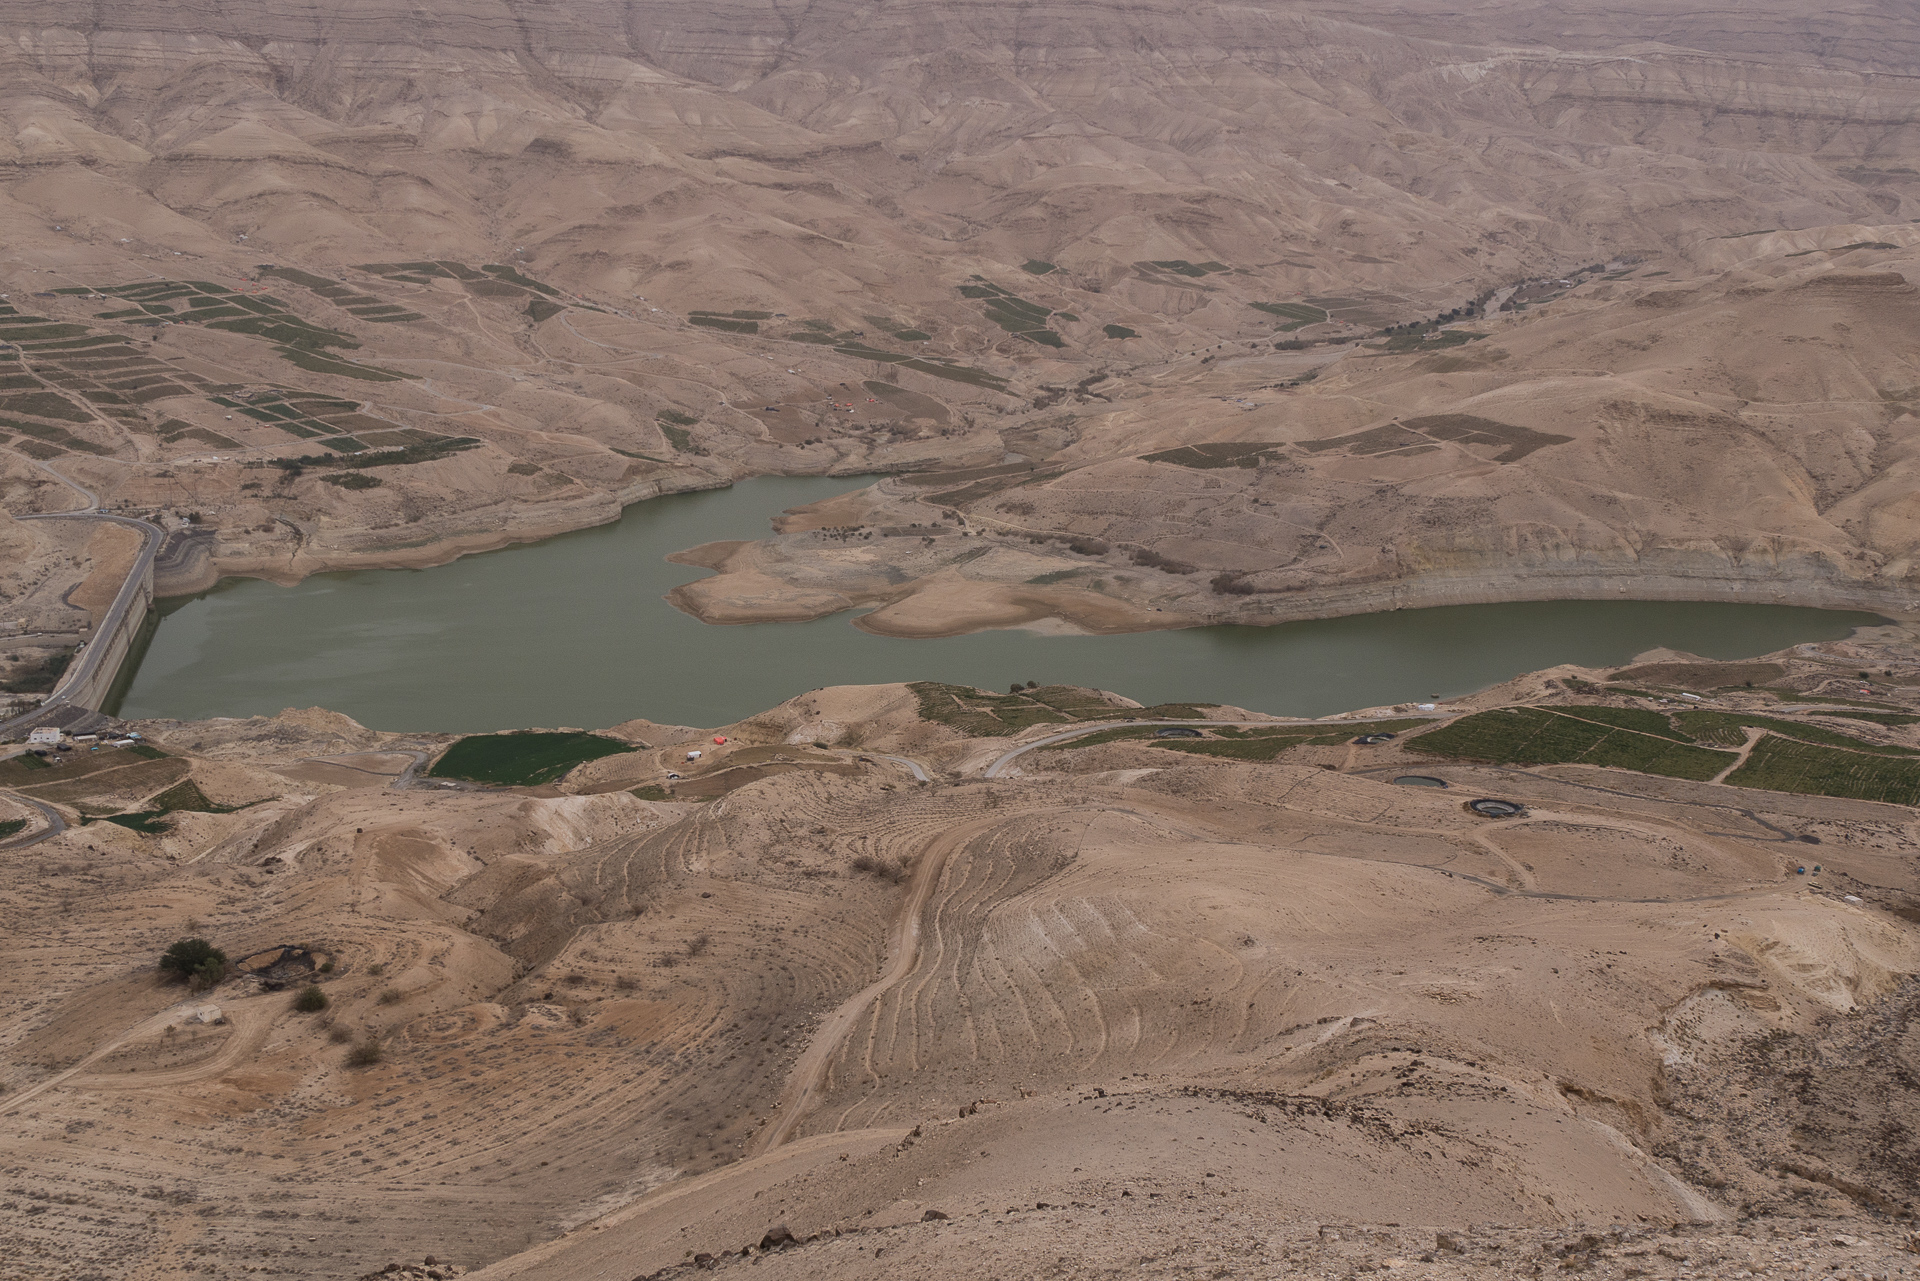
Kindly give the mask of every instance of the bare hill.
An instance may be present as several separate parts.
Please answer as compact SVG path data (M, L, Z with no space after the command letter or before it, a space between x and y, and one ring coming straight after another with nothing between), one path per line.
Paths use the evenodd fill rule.
M1067 1273L1427 1267L1433 1277L1513 1275L1538 1263L1621 1276L1692 1259L1711 1275L1805 1263L1897 1273L1913 1183L1910 1016L1920 957L1911 805L1861 798L1867 780L1919 795L1912 634L1886 630L1746 665L1757 681L1689 701L1572 668L1537 674L1425 719L1400 708L1307 724L1213 710L1196 737L1161 739L1096 715L1141 710L1091 691L1033 690L1015 729L972 737L961 690L892 686L817 691L719 733L635 722L610 733L614 749L550 782L461 784L456 759L508 762L532 740L379 734L319 708L248 720L144 724L152 747L81 754L55 770L0 761L0 820L21 815L0 882L3 1112L16 1130L8 1196L23 1216L0 1256L19 1275L355 1276L426 1257L503 1278L628 1278L760 1263L778 1275L958 1276L1049 1261ZM202 993L162 980L154 959L190 933L226 949L230 974ZM1674 657L1632 675L1707 687L1719 668ZM1851 669L1871 665L1881 710L1863 710ZM52 836L31 801L73 824ZM1466 802L1505 799L1507 818Z
M865 531L899 602L874 625L912 635L1055 615L1095 630L1530 594L1766 595L1899 606L1908 592L1900 487L1910 297L1892 282L1913 240L1912 15L1894 5L1831 11L1519 4L1440 8L921 5L785 13L756 7L459 5L403 16L377 6L101 4L86 19L17 2L3 7L1 328L17 339L0 396L0 447L80 476L113 502L198 514L216 538L207 570L291 578L332 566L418 564L611 519L622 504L751 472L958 472L931 496L1001 546L964 566L891 535L892 499ZM804 547L755 550L757 571L795 584L824 571ZM1118 547L1106 567L1029 552L1057 534ZM713 618L752 616L721 587L682 603Z

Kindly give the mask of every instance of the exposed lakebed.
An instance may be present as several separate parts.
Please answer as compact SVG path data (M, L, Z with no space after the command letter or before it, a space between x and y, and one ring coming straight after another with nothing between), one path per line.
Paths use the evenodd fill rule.
M423 569L319 574L293 587L235 578L197 596L167 599L116 711L129 718L243 716L317 704L383 729L470 731L541 725L604 726L635 717L694 725L724 725L818 686L929 679L1004 689L1011 682L1069 683L1115 690L1143 702L1216 701L1276 714L1311 715L1465 693L1554 663L1617 664L1658 645L1722 659L1748 657L1800 642L1842 637L1874 615L1782 606L1670 602L1538 602L1410 610L1267 627L1223 626L1097 637L997 631L933 640L882 638L853 628L849 613L810 622L711 627L673 609L662 596L702 572L663 558L703 542L766 537L772 515L855 488L859 479L761 477L721 490L656 499L630 507L617 523Z

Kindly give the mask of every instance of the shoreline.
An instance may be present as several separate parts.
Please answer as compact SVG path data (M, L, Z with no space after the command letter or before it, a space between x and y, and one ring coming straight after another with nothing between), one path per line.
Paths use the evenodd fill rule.
M497 530L455 533L414 544L367 550L295 555L288 559L205 556L189 572L156 583L156 599L173 599L198 595L229 579L254 578L290 588L315 575L364 570L422 570L438 568L462 558L533 544L619 522L630 508L655 498L732 488L742 477L732 477L707 483L658 488L652 493L613 505L595 504L595 520L507 526Z
M1832 583L1591 572L1577 575L1529 575L1427 574L1380 583L1289 593L1282 600L1241 599L1214 612L1147 612L1110 598L1095 598L1108 609L1088 608L1090 592L986 583L970 585L974 608L943 625L933 620L891 623L880 615L919 593L885 597L846 593L837 607L808 611L799 600L772 601L758 608L735 599L720 608L701 608L701 594L685 590L716 579L696 580L668 594L669 603L709 626L729 626L784 621L806 621L865 608L849 624L869 634L900 639L942 639L996 630L1027 629L1054 618L1062 630L1087 635L1116 635L1222 626L1258 627L1451 606L1592 601L1773 605L1871 614L1887 622L1908 622L1920 617L1910 592L1867 588L1834 589ZM705 561L675 556L676 562L716 568Z

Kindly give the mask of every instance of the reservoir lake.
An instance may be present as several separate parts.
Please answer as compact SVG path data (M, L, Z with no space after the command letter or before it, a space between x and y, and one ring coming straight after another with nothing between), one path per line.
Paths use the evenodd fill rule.
M766 537L778 512L860 487L868 478L760 477L720 490L664 497L633 505L616 523L458 560L433 569L327 572L286 588L255 579L230 579L199 595L162 600L117 686L120 717L193 719L275 713L287 707L323 706L384 730L471 732L531 726L605 727L634 717L695 726L726 725L818 686L934 679L1002 691L1015 680L1102 687L1148 704L1176 701L1226 703L1276 715L1321 716L1361 707L1460 695L1553 664L1614 665L1659 645L1721 659L1749 657L1801 642L1838 638L1878 620L1873 614L1748 604L1608 601L1540 602L1407 610L1270 626L1218 626L1096 637L1001 630L929 641L872 636L851 627L852 612L810 622L710 626L672 608L662 596L707 571L667 562L664 556L708 541Z

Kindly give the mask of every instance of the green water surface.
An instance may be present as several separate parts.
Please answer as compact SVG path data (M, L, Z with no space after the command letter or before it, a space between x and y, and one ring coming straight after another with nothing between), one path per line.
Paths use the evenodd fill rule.
M817 686L929 679L1004 689L1012 682L1069 683L1115 690L1145 703L1205 700L1279 714L1323 715L1354 708L1462 694L1553 664L1615 665L1658 645L1723 659L1754 656L1794 643L1842 637L1876 616L1784 606L1661 602L1544 602L1411 610L1267 627L1223 626L1100 637L997 631L937 640L892 640L855 630L849 613L806 623L708 626L670 607L662 595L705 571L665 562L666 554L712 540L763 538L777 512L856 488L858 479L762 477L721 490L656 499L633 506L614 524L415 571L323 573L287 589L256 579L231 579L200 595L166 600L136 670L123 673L119 716L193 718L271 714L289 707L323 706L384 730L476 731L529 726L604 727L633 717L700 726L725 725Z

